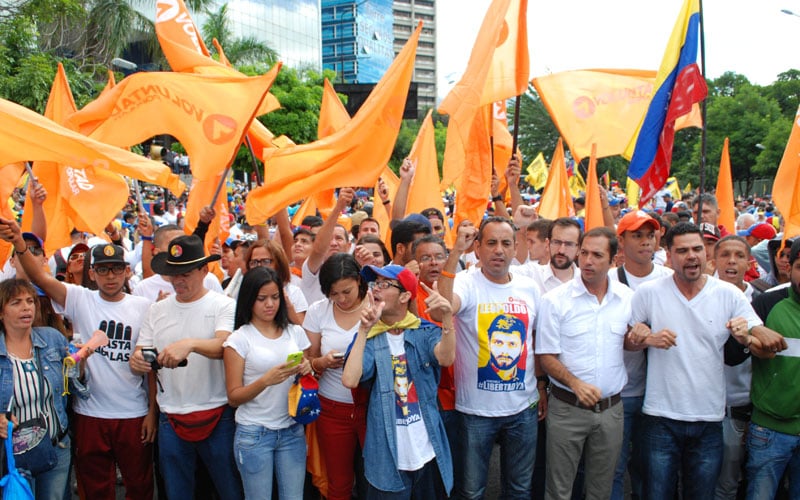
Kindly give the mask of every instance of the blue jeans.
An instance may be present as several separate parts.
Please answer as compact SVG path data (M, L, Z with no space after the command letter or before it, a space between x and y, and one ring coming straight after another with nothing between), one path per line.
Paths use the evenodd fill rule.
M784 473L788 468L789 482L789 498L795 499L800 498L800 436L788 435L750 423L747 441L747 448L748 458L746 467L747 479L747 499L774 498Z
M306 446L303 425L295 424L285 429L271 430L262 426L237 424L234 442L234 450L237 466L241 475L245 496L248 500L260 498L271 499L273 474L277 477L279 498L284 499L302 499L305 478Z
M63 500L67 491L67 487L69 479L71 461L70 444L70 439L67 435L56 447L57 463L53 469L39 474L34 478L30 478L26 472L24 475L28 481L34 494L34 498L38 500Z
M723 443L721 422L688 422L659 417L644 415L644 430L642 444L644 459L643 498L670 500L674 499L678 481L678 472L682 474L683 500L705 500L713 498L722 460Z
M617 464L611 497L611 500L622 500L624 495L625 474L628 470L630 474L632 494L641 497L641 428L643 396L623 397L624 419L623 438L620 456ZM631 463L631 457L635 458Z
M368 500L398 500L419 499L419 500L447 498L436 460L434 459L426 463L421 469L414 471L401 471L403 482L406 487L403 491L395 492L382 491L376 488L369 483L366 498ZM285 498L281 495L281 499Z
M522 499L529 500L531 496L531 481L535 459L538 421L538 408L534 405L517 414L503 417L486 417L460 413L461 454L453 461L459 464L455 469L460 472L455 481L455 491L454 498L471 499L479 499L483 498L487 480L487 474L493 446L497 439L500 445L501 491L501 499Z
M203 461L210 475L219 496L224 500L243 499L243 491L233 452L233 444L235 428L233 408L226 407L223 415L210 436L204 440L196 442L186 441L178 437L164 413L160 413L158 436L160 466L168 498L193 498L195 490L195 465L198 457Z

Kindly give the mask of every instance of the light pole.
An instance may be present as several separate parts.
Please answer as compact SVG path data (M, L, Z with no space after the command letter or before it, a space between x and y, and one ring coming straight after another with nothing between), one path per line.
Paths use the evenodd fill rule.
M794 13L793 11L786 9L781 9L781 12L787 15L795 16L796 17L800 17L800 14Z

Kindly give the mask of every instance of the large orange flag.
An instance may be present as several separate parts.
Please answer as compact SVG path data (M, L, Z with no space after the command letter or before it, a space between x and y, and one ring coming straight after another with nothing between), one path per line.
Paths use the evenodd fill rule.
M6 100L0 99L0 121L3 125L4 133L0 135L0 165L31 160L41 160L70 165L74 169L89 171L106 171L118 173L167 187L178 197L184 191L185 185L162 164L127 151L95 140L68 129L26 108ZM73 177L74 183L83 182L83 177Z
M466 159L465 154L472 131L472 122L481 107L526 92L529 73L526 20L527 0L493 0L485 16L472 50L466 70L461 79L448 94L439 107L439 113L450 115L447 134L442 185L443 190L455 184L464 172Z
M588 168L587 182L585 199L586 203L585 208L585 224L584 222L585 231L598 227L605 226L604 222L602 205L600 197L598 180L596 168L596 147L593 146L591 152Z
M432 110L429 110L418 133L417 137L408 156L416 168L409 192L406 208L406 214L413 213L418 213L427 208L436 208L444 214L444 205L439 187L440 182L438 168L438 162L435 144L434 127L432 120Z
M228 76L246 76L236 70L227 66L224 62L217 62L211 58L207 49L203 42L187 8L182 0L157 0L156 9L155 30L163 51L173 71ZM273 134L255 118L250 124L248 135L257 158L262 158L264 149L272 148ZM259 116L280 108L280 104L274 96L268 93L255 116Z
M568 71L535 78L531 81L577 162L590 155L592 145L596 144L598 158L620 155L625 151L631 137L647 110L653 96L656 72L648 70L592 69L586 70ZM698 103L694 104L691 113L676 120L676 130L690 126L703 127Z
M773 199L776 206L785 219L785 226L784 235L789 238L800 234L800 106L795 117L791 133L774 182L772 193Z
M492 111L491 129L492 139L492 162L494 171L497 175L499 180L499 193L506 193L506 198L510 200L507 183L505 176L505 172L512 154L513 142L513 138L508 128L507 112L506 100L493 102Z
M539 216L551 220L559 217L574 216L574 207L571 198L567 176L563 145L563 141L560 137L553 154L547 182L542 195L538 209Z
M192 160L191 165L192 174L202 180L213 178L225 169L234 159L248 126L279 70L280 63L266 74L256 77L215 77L191 74L160 72L146 72L136 73L124 79L109 92L92 102L69 118L69 123L79 128L80 132L104 142L122 147L132 146L156 135L167 133L177 138L185 148Z
M417 45L422 26L421 21L414 33L351 121L336 133L309 144L295 146L278 150L267 150L265 154L265 168L270 167L264 185L253 190L248 197L246 212L248 220L252 223L264 220L279 210L311 193L339 186L369 186L374 184L390 157L401 123L410 82L413 71Z
M81 169L56 163L38 161L33 164L33 173L47 190L48 196L42 207L47 225L47 237L45 241L45 249L49 253L71 244L70 232L73 227L83 231L101 234L106 226L126 204L129 194L129 188L125 180L118 174L102 170ZM59 124L64 124L67 117L77 110L63 66L60 62L45 111L44 116ZM33 210L26 210L23 215L22 226L23 230L30 230L32 225ZM29 189L26 204L29 208L32 202ZM98 199L104 200L101 204L96 203Z
M342 129L352 119L329 81L326 77L324 81L318 126L318 138L321 139L329 136ZM320 212L326 219L335 205L335 189L329 188L313 195L313 203Z
M454 223L456 228L464 220L470 220L477 226L481 221L486 210L490 195L492 171L489 134L492 118L492 105L490 104L481 109L471 123L471 131L465 152L465 170L457 185L455 202Z
M729 151L729 139L727 136L724 141L715 193L720 211L718 222L730 232L735 232L735 207L732 176Z

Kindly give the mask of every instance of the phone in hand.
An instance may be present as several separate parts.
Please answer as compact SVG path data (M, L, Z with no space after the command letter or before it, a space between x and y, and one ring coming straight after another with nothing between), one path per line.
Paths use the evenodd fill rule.
M345 353L343 352L336 352L331 354L334 359L344 359L345 355Z
M294 353L290 353L287 357L286 363L288 363L288 367L292 368L298 366L303 360L303 352L296 352Z

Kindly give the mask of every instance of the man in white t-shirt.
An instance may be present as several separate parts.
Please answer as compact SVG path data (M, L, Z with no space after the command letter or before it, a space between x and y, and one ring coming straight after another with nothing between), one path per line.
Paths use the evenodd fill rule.
M171 283L167 281L164 277L156 273L138 283L132 292L133 295L144 297L153 302L155 302L173 293L173 288ZM155 256L167 250L169 242L176 238L185 234L184 231L173 225L165 225L156 229L153 235L153 242L152 255ZM222 294L223 290L218 279L213 274L207 273L204 279L205 288Z
M621 393L625 419L622 447L614 480L613 490L610 497L613 500L623 500L625 475L627 469L630 476L631 490L637 497L641 497L641 409L644 398L646 370L646 358L643 350L626 350L623 354L628 381ZM632 211L623 216L617 226L617 233L624 260L623 266L611 269L608 274L610 279L624 284L634 291L643 283L673 274L670 269L654 263L653 257L657 244L656 232L661 228L659 222L643 211ZM631 461L631 456L637 457Z
M74 398L75 419L72 426L75 431L76 475L87 498L113 498L116 484L115 465L119 467L128 498L153 499L153 478L152 443L155 437L157 411L154 398L148 401L142 376L132 374L127 365L137 341L142 320L149 306L149 301L123 293L124 282L130 275L130 269L124 258L124 248L110 244L96 245L91 253L92 263L89 275L97 284L98 290L93 291L80 286L63 283L47 272L40 259L31 254L15 222L0 219L0 237L13 243L16 257L31 281L43 290L73 323L75 342L85 342L98 329L106 331L110 342L87 359L85 367L85 383L91 392L87 399Z
M530 497L537 436L537 419L544 418L545 408L539 405L543 402L544 384L537 388L537 375L543 375L534 359L533 344L534 326L539 300L539 289L531 279L508 272L515 252L515 227L508 219L501 217L488 217L477 232L467 221L458 228L459 248L468 248L474 237L481 266L477 272L461 272L453 279L458 257L457 252L451 253L439 278L438 287L445 298L452 297L457 339L455 374L456 406L460 418L461 452L455 463L455 496L459 498L482 498L485 490L490 456L495 440L499 440L501 451L503 492L510 497ZM496 337L507 344L507 349L494 348L495 355L506 359L492 366L490 339L493 324L506 334ZM518 355L512 338L516 338L518 331L521 344Z
M208 268L208 263L220 259L218 255L205 256L202 239L194 235L177 237L170 242L167 251L154 256L151 264L154 272L168 277L176 293L152 305L144 321L136 350L130 361L131 369L136 373L150 373L153 367L160 367L157 375L160 387L157 397L160 411L159 424L159 460L168 498L181 498L194 496L196 459L203 460L221 499L242 499L243 492L233 453L233 439L235 428L233 410L228 406L222 358L223 343L234 327L235 302L229 297L206 289L203 284ZM145 360L142 349L157 350L157 366Z
M644 419L644 475L643 494L645 498L674 499L678 481L678 472L682 471L683 497L688 498L712 498L720 470L723 446L721 425L725 410L725 388L723 351L731 335L742 345L749 345L752 336L769 336L742 292L734 286L704 274L706 263L705 247L700 229L693 224L682 222L672 227L664 237L673 274L644 284L637 289L632 302L631 337L640 346L660 347L648 351L646 387L643 407Z

